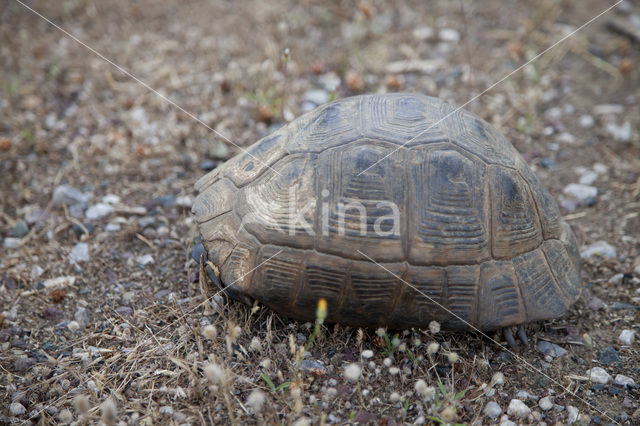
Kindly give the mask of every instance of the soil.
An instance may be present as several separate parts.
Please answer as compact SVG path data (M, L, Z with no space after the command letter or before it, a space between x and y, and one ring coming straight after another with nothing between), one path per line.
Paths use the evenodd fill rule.
M640 84L639 5L625 1L581 29L582 25L615 3L607 1L469 2L302 1L238 2L191 0L172 3L149 1L6 1L0 13L0 384L0 424L44 423L207 424L439 423L498 424L503 414L518 424L561 423L640 424L640 335L629 345L619 339L622 330L640 331ZM612 257L596 255L583 259L583 295L566 316L526 326L531 344L511 352L501 336L410 330L359 330L325 323L311 344L313 325L284 318L259 305L245 306L216 293L190 254L197 232L190 210L196 180L218 164L313 106L314 99L395 91L419 92L459 104L493 124L513 142L560 205L583 247L604 240L617 250ZM578 203L563 189L582 180L598 192ZM605 384L594 383L586 370L602 366L612 378ZM542 341L559 345L568 353L553 357L538 350ZM75 187L84 203L53 196ZM107 214L93 220L85 209L100 204ZM492 419L484 409L493 400L503 412ZM517 416L513 399L520 399L531 411ZM634 379L636 385L613 384L618 374ZM544 411L538 401L548 395L555 405ZM359 374L345 367L353 362L362 368ZM432 342L440 343L437 352L428 351Z

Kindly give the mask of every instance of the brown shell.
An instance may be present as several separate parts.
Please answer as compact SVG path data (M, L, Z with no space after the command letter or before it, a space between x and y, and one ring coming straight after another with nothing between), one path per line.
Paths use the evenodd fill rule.
M510 143L493 127L471 114L438 99L412 94L389 94L352 97L321 106L261 140L196 182L200 193L192 207L209 257L220 269L222 282L234 293L256 299L279 313L303 320L314 320L318 298L327 299L330 321L357 326L422 327L437 319L445 329L469 329L468 324L487 330L560 316L578 298L581 286L576 242L569 226L562 220L555 202ZM389 202L397 206L399 233L380 228L390 213ZM363 226L360 216L339 210L341 206L357 203L365 207L367 221ZM343 223L336 219L344 213Z

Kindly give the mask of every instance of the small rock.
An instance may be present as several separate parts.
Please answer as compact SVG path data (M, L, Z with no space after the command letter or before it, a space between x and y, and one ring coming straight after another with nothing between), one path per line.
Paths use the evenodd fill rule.
M156 204L159 204L166 208L167 207L172 207L176 205L177 200L176 196L172 194L162 196L158 197L153 200Z
M114 211L114 207L108 204L103 203L99 203L89 207L86 211L85 215L88 220L96 220L100 219L109 215Z
M616 124L617 123L611 122L607 123L606 128L607 132L617 140L624 142L629 142L632 137L632 130L631 123L627 120L624 124L620 125Z
M609 115L623 113L624 109L623 105L617 104L603 104L597 105L593 108L593 113L596 115Z
M16 417L16 416L20 416L26 413L26 409L21 403L17 402L12 402L9 407L9 411L10 415Z
M428 26L423 26L421 27L415 28L413 31L413 35L416 39L421 41L433 38L434 34L434 31L432 27Z
M17 249L20 244L20 240L21 239L17 238L8 237L4 239L3 244L4 248L9 249Z
M622 344L627 345L631 345L634 341L635 331L628 329L624 329L619 336L619 340Z
M583 248L580 254L582 258L588 258L592 257L596 255L601 257L612 258L616 258L617 254L615 247L604 241L599 241Z
M582 174L582 175L579 180L579 184L586 185L592 185L598 179L598 175L595 171L591 171L589 170Z
M494 401L489 401L486 405L483 411L484 414L488 417L492 419L496 418L502 414L502 410L500 406Z
M59 309L53 306L48 306L43 312L43 317L49 319L59 318L63 316L63 312Z
M224 143L220 141L218 143L213 145L210 149L209 152L209 156L214 159L221 160L225 159L229 157L229 147Z
M439 31L439 36L440 40L447 42L451 42L456 43L460 40L460 35L458 31L454 29L453 29L446 28Z
M587 307L595 311L596 311L602 308L603 305L603 301L600 299L596 297L594 297L588 302Z
M198 164L199 168L205 171L210 171L217 167L217 163L214 161L209 159L205 159Z
M316 375L323 375L327 372L323 362L309 359L306 359L301 362L301 367L304 372Z
M567 406L567 420L569 424L573 424L574 423L578 420L578 416L579 412L577 408L573 406Z
M372 358L374 354L372 350L364 350L362 353L362 357L365 359L367 359Z
M584 128L589 128L593 126L595 122L593 116L589 115L581 115L579 118L579 125Z
M73 224L73 229L75 233L79 236L81 236L87 234L93 234L94 230L94 226L87 222L83 223L81 227L79 224Z
M617 374L614 380L614 384L620 386L633 386L636 384L635 383L634 379L621 374Z
M90 316L88 310L84 308L79 308L76 312L74 316L75 319L80 326L84 328L85 327L89 324L90 320Z
M521 418L525 418L529 415L531 411L529 407L525 403L518 399L512 399L509 404L507 411L508 416L515 416Z
M572 183L563 188L563 193L572 197L578 201L583 205L589 205L592 201L597 196L598 190L594 186Z
M326 91L331 92L335 91L340 85L341 81L338 75L334 72L328 72L319 77L318 81L323 87Z
M33 365L35 364L35 359L30 357L23 357L25 356L18 358L14 361L14 370L17 372L23 372L27 370Z
M321 105L328 102L330 98L329 94L326 90L317 89L308 91L303 94L302 99L305 102L309 102L317 106Z
M152 216L146 216L141 218L140 218L138 222L138 226L143 229L154 224L155 222L155 218Z
M595 163L592 168L593 168L594 171L600 175L607 173L608 169L609 168L605 165L601 163Z
M65 205L69 206L78 205L82 205L86 206L89 202L91 197L85 194L79 190L69 185L63 184L55 188L53 193L52 200L54 205Z
M567 351L559 345L549 342L542 340L538 342L537 349L544 354L553 357L558 357L567 354Z
M602 384L607 384L611 380L611 376L604 369L600 367L594 367L588 371L587 369L587 374L590 378L592 382Z
M121 229L121 225L117 223L110 223L106 225L105 230L106 231L111 233L115 233L120 231Z
M77 243L73 248L68 256L69 260L73 263L82 262L88 262L90 258L89 255L89 249L87 243Z
M153 257L149 254L145 254L136 258L136 262L140 265L145 266L148 264L152 264L155 262L154 261Z
M50 289L54 289L67 286L69 285L73 285L76 279L76 276L62 276L55 278L45 280L43 284L44 288Z
M114 205L120 203L121 199L120 197L114 194L107 194L101 199L102 203Z
M39 222L44 222L44 221L48 216L49 215L45 213L45 211L39 208L31 208L27 213L25 216L25 222L29 225L33 225Z
M574 144L576 141L576 137L570 133L566 132L561 132L563 133L558 134L556 138L557 141L562 143L569 144Z
M635 305L623 302L614 302L610 307L614 310L622 310L627 309L640 310L640 306Z
M31 276L34 280L35 279L39 277L44 273L44 269L38 265L36 264L37 265L33 265L31 269Z
M557 164L556 160L550 157L545 157L541 159L540 163L543 168L548 169L554 169L557 165Z
M13 236L17 238L22 238L28 234L29 230L26 223L22 220L18 220L14 226L13 229Z
M622 273L618 273L611 277L608 281L609 284L616 286L621 284L624 277L624 274Z
M517 392L516 396L518 399L525 400L530 400L537 401L539 398L535 395L530 394L528 391L524 390L521 390Z
M188 196L181 196L176 199L176 205L180 207L191 208L193 201L192 197Z
M123 316L131 316L133 313L133 309L127 306L119 306L115 311L119 314Z
M608 347L603 348L600 355L600 359L599 360L602 365L608 365L619 361L619 355L616 349L610 346L606 346Z
M542 410L547 411L553 408L553 402L552 402L550 397L548 396L544 396L546 397L541 398L539 402L538 403L539 406Z

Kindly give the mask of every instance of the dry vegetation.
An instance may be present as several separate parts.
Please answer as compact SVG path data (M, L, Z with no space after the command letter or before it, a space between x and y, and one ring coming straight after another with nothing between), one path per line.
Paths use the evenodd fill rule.
M627 346L618 339L623 328L638 332L640 305L640 166L639 47L632 33L640 21L640 7L627 1L465 107L503 130L558 200L583 245L605 240L618 250L612 258L593 256L584 260L585 295L564 318L527 326L534 344L515 354L479 334L448 334L436 330L357 330L323 323L316 334L314 324L294 322L257 305L250 308L215 294L189 254L197 231L189 212L195 179L238 150L16 2L7 0L0 12L0 330L0 424L43 423L291 424L366 423L386 424L456 422L472 424L500 423L483 410L494 400L505 415L512 399L521 399L531 412L508 419L523 424L582 422L640 424L639 387L592 383L587 377L588 368L604 367L613 377L620 373L640 383L638 340ZM240 146L246 146L319 102L363 92L410 91L442 97L459 106L613 3L600 1L480 2L293 2L121 1L92 2L72 0L61 2L34 1L28 4ZM596 196L577 204L562 192L565 187L595 173ZM553 342L569 352L554 358L536 349L540 341ZM605 24L611 18L623 23L629 34L610 31ZM85 208L99 204L109 213L91 220ZM57 199L52 195L62 184L79 190ZM539 400L548 396L555 406L544 411Z

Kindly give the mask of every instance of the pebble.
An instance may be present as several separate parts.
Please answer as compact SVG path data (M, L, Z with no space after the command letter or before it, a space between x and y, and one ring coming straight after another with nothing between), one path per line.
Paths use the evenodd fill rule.
M635 332L635 331L628 329L624 329L619 336L619 340L622 344L626 345L630 345L634 342Z
M229 157L229 147L224 143L220 141L212 146L209 151L209 156L214 159L219 159L217 160L225 159Z
M580 254L582 258L589 258L595 255L602 257L611 258L616 258L617 254L616 248L604 241L599 241L585 247L584 246Z
M35 359L30 357L19 357L21 358L17 358L14 362L14 370L17 372L23 372L27 370L33 365L35 364Z
M148 264L152 264L155 262L154 261L153 257L149 254L145 254L136 258L136 262L140 265L145 266Z
M588 128L592 127L595 123L593 116L589 115L581 115L579 118L579 125L584 128Z
M22 220L18 220L14 226L13 229L13 236L17 238L21 238L27 235L29 231L29 230L26 223Z
M368 359L373 357L373 355L374 355L372 350L365 350L362 352L362 356L364 359Z
M569 144L574 144L576 141L576 137L570 133L566 132L561 132L563 133L558 134L556 138L557 141L562 143Z
M63 184L55 188L53 193L52 200L54 205L68 205L66 206L82 205L86 206L89 202L91 197L85 194L79 190L69 185Z
M101 198L102 203L114 205L120 203L121 199L120 197L114 194L108 194Z
M106 225L105 230L105 231L113 233L119 232L121 229L121 225L117 223L110 223Z
M191 208L193 201L192 197L188 196L181 196L176 199L176 205L180 207Z
M319 77L318 81L326 91L331 92L335 91L340 85L341 81L338 75L334 72L328 72Z
M205 171L210 171L217 167L217 163L214 161L209 159L205 159L198 164L199 168Z
M166 208L167 207L172 207L176 205L177 200L176 196L172 194L162 196L158 197L153 200L154 203L159 204Z
M528 416L532 410L528 407L525 403L518 399L512 399L509 404L507 411L508 416L515 416L520 418L524 418Z
M557 164L556 160L550 157L545 157L541 159L540 163L542 167L549 170L554 169L557 165Z
M133 309L127 306L121 306L117 308L116 307L116 312L121 315L124 316L131 316L133 313Z
M22 415L26 413L26 409L22 404L18 402L15 402L10 404L9 411L11 416L18 416Z
M535 395L530 394L530 393L525 390L521 390L517 392L516 396L518 399L525 400L530 400L537 401L539 398Z
M53 289L75 284L74 283L77 277L73 276L62 276L45 280L43 284L44 288Z
M578 420L578 416L579 412L577 408L573 406L567 406L567 420L569 424L573 424L574 423Z
M302 370L306 373L315 374L319 374L324 375L326 372L326 368L322 361L313 360L309 359L306 359L301 362L301 366Z
M584 205L589 205L593 204L593 201L597 195L598 191L595 187L588 185L572 183L563 188L563 193L568 195L577 200Z
M611 306L613 310L619 310L630 309L639 310L640 306L635 305L623 302L614 302Z
M8 237L4 239L3 244L4 248L9 249L17 249L20 244L20 240L21 239L17 238Z
M59 309L53 306L48 306L43 312L43 317L49 319L59 318L63 316L63 312Z
M109 215L114 211L114 207L108 204L103 203L99 203L89 207L86 211L85 215L88 220L96 220L100 219Z
M442 41L449 42L457 43L460 39L460 34L457 30L448 28L446 28L439 31L439 37Z
M434 31L432 27L428 26L423 26L421 27L414 28L412 32L413 33L413 37L417 39L418 40L426 40L432 38L434 35Z
M617 104L602 104L596 105L593 109L593 113L596 115L607 115L623 113L624 109L623 105Z
M621 374L617 374L614 380L614 384L620 386L633 386L636 384L635 383L634 379Z
M546 397L541 398L539 402L538 403L539 406L542 410L547 411L553 408L553 402L552 402L550 397L548 396L544 396Z
M590 185L594 183L598 178L598 174L594 171L589 170L582 174L582 175L579 180L579 184L586 185Z
M141 218L140 218L138 222L138 226L143 229L154 224L155 222L155 218L152 216L146 216Z
M615 139L624 142L629 142L632 137L632 129L631 124L628 120L621 125L611 122L606 125L606 129L609 134Z
M42 222L49 216L42 209L38 208L31 208L27 213L25 216L25 221L28 225L32 225L38 222Z
M588 302L587 307L595 311L601 309L604 304L602 300L596 297L594 297Z
M76 244L72 249L68 257L70 261L74 263L81 262L88 262L90 258L89 255L89 251L88 244L82 242Z
M489 401L486 405L483 411L484 414L488 417L492 419L496 418L502 414L502 410L500 406L494 401Z
M619 355L617 350L611 346L607 346L601 350L600 356L599 360L602 365L608 365L619 361Z
M611 376L604 369L600 367L594 367L591 369L587 370L587 374L590 378L592 382L602 384L607 384L611 380Z
M329 94L327 91L320 89L310 90L304 93L302 97L303 102L308 102L317 106L321 105L328 102L330 98Z
M84 308L79 308L76 312L74 316L74 317L76 321L80 326L84 328L85 327L89 324L90 320L90 316L88 310Z
M537 349L544 354L555 358L567 354L567 351L559 345L549 342L542 340L538 342Z

